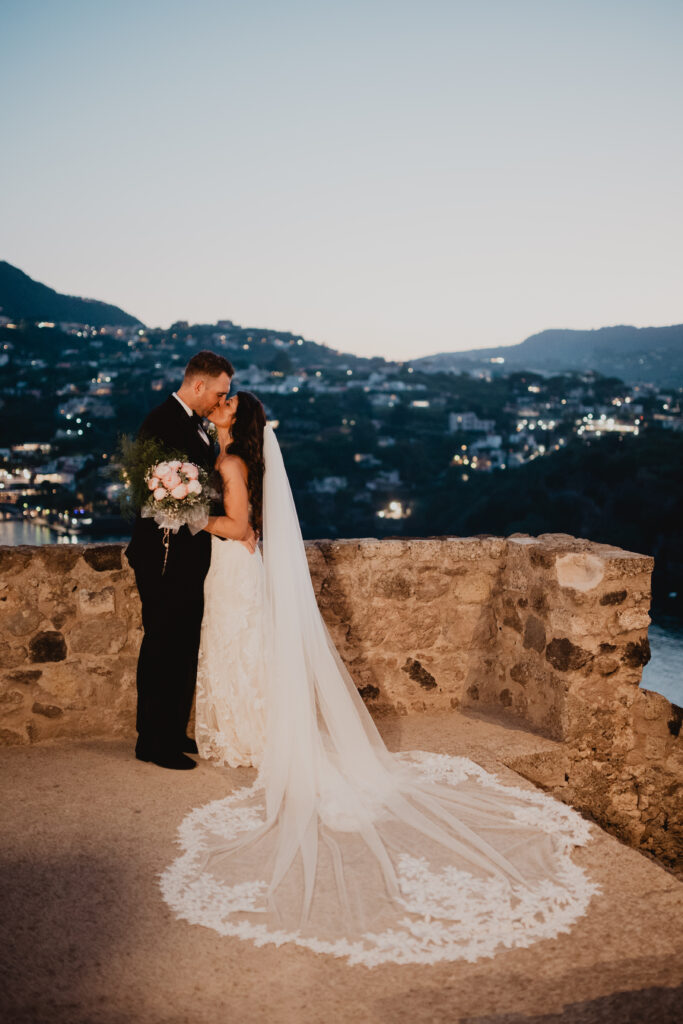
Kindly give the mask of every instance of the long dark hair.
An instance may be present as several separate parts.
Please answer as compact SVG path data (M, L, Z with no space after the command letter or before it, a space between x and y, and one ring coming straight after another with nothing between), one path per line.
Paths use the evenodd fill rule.
M262 532L263 505L263 480L264 470L263 447L263 434L266 423L266 414L262 403L255 395L248 391L239 391L235 394L238 400L235 416L231 426L231 442L226 447L226 453L241 457L246 464L248 472L248 494L252 509L252 523L255 531Z

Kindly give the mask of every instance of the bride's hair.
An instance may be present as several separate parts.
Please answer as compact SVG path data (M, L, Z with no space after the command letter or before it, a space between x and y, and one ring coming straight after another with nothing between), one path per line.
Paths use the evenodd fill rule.
M238 400L235 416L231 426L231 443L225 448L227 453L241 457L247 465L248 473L248 494L252 509L252 522L255 531L262 532L264 459L263 454L264 439L263 434L266 423L266 416L263 404L255 395L248 391L240 391L235 394Z

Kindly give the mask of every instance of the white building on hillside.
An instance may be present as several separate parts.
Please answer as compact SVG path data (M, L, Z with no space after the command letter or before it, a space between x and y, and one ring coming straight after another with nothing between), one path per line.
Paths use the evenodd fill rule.
M480 420L475 412L469 411L464 412L453 412L449 414L449 433L455 433L459 431L472 431L491 432L495 430L495 420L491 419Z

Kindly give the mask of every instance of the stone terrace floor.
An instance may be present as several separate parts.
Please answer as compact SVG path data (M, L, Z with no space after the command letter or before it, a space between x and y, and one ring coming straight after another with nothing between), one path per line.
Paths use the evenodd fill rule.
M683 1019L683 884L662 868L594 826L595 839L574 856L604 888L569 934L471 964L463 962L432 966L384 966L368 969L291 946L260 948L175 919L159 894L156 877L176 855L176 827L187 811L253 779L253 770L220 771L204 763L191 773L173 773L132 759L132 741L93 741L0 750L3 805L11 813L0 835L1 860L0 1018L10 1024L316 1024L582 1024L672 1024ZM514 785L530 785L503 765L508 757L554 747L553 743L494 719L454 714L383 719L378 722L390 749L429 749L468 756Z

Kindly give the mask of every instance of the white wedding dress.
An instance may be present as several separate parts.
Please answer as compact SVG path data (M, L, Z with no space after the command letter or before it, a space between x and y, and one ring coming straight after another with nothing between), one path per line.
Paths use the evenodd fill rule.
M212 536L211 561L204 588L205 608L203 617L198 660L196 695L195 734L200 757L220 766L259 766L264 751L266 724L263 630L264 596L264 575L262 558L258 548L252 556L241 543Z
M259 768L255 781L187 814L179 829L180 856L161 874L161 893L179 918L259 945L289 942L371 967L385 962L430 964L446 960L475 959L565 933L585 911L597 887L571 859L572 847L587 843L591 828L575 811L543 793L506 786L468 759L421 751L389 753L330 638L316 604L295 508L275 433L267 426L264 435L264 556L251 555L238 543L213 541L197 691L197 738L200 752L218 764L252 764Z

